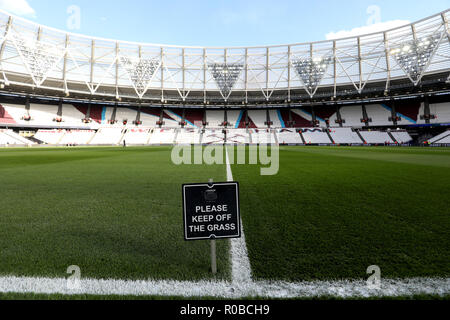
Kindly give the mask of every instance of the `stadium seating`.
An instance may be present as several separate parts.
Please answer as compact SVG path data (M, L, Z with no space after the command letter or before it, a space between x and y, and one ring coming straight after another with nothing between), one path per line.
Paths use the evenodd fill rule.
M46 144L56 145L60 143L61 139L63 138L66 133L66 130L56 129L52 129L54 130L38 130L34 137L39 140Z
M64 135L59 142L60 145L87 145L91 140L95 134L96 132L93 130L66 130L66 131Z
M363 107L358 105L356 106L352 106L342 107L340 110L341 118L345 121L344 125L348 127L362 127L364 123L361 123L361 119L363 118L362 108ZM339 127L339 124L336 123L337 118L337 114L334 114L334 115L330 117L330 127Z
M206 129L202 136L202 144L224 144L225 142L225 136L223 132L223 129Z
M155 110L147 109L142 108L141 111L140 117L140 121L141 121L143 126L150 127L158 127L158 123L160 119L160 112L159 110Z
M117 124L109 124L108 120L112 118L114 107L108 106L92 105L90 110L91 122L84 123L88 109L87 105L62 104L62 122L54 122L58 112L58 105L52 104L31 103L28 112L23 104L13 104L7 103L0 105L0 125L6 127L10 125L16 127L38 129L35 138L45 144L78 145L88 144L93 145L111 145L120 144L125 140L129 145L164 144L189 144L193 143L214 144L224 144L225 136L222 131L225 118L224 110L185 109L184 114L186 121L185 128L181 128L183 113L182 109L164 109L163 114L164 123L160 123L161 109L154 107L141 109L140 118L142 122L138 128L133 124L138 114L138 108L118 107L116 111ZM335 106L315 106L314 109L320 128L312 128L312 107L305 107L289 110L269 110L270 128L268 135L267 110L227 110L228 127L227 128L227 144L271 143L288 144L365 144L407 144L414 140L405 130L396 130L386 133L386 129L377 131L369 130L361 131L361 136L352 129L366 127L361 121L363 114L361 106L345 106L340 108L341 115L345 122L342 128L335 123L336 117ZM394 103L399 119L397 124L424 124L425 120L419 118L424 112L424 104L402 101ZM391 107L383 104L374 104L365 106L368 117L372 119L368 126L394 126L389 119L392 115ZM430 104L430 112L437 117L430 120L431 124L450 122L450 103ZM32 142L19 136L18 140L7 137L2 133L3 142L28 144ZM330 121L330 132L324 131L327 117ZM296 133L296 129L282 130L288 128L304 128L301 135ZM206 132L201 131L204 117L207 121ZM28 121L23 118L29 113L31 117ZM127 126L123 125L124 120L128 120Z
M243 121L242 116L243 114L244 113L239 110L228 110L227 113L227 120L229 124L228 128L239 128L240 122L242 122Z
M10 145L19 144L19 142L7 134L7 131L9 130L0 130L0 145Z
M22 118L27 114L27 110L25 109L25 105L13 104L2 104L4 112L7 116L8 122L10 123L12 122L16 124L25 125L30 125L32 121L27 121ZM51 124L53 125L53 121Z
M322 119L324 122L326 119L330 120L332 116L336 114L336 106L332 105L334 106L322 105L324 106L318 106L314 107L314 111L316 115L316 117Z
M175 136L177 132L176 129L171 128L168 128L164 129L154 129L152 134L151 135L150 139L149 144L154 145L160 145L173 144L175 139Z
M360 138L356 132L355 132L350 128L334 128L330 129L330 134L335 144L362 144L363 142Z
M232 130L227 130L227 144L249 144L250 142L250 136L247 130L248 129L230 129Z
M393 122L388 120L393 117L392 116L392 111L389 107L377 104L375 105L367 105L365 106L368 118L372 120L369 124L371 126L392 126Z
M300 135L296 130L297 129L279 129L277 134L278 136L278 143L281 144L303 144L303 142Z
M256 128L267 128L267 115L266 110L249 110L248 112L248 116L252 121L255 124Z
M125 120L128 124L132 125L135 121L137 117L138 111L134 109L120 107L116 109L115 119L116 123L114 124L117 126L123 126ZM103 111L102 112L102 119L101 124L106 125L110 124L110 120L111 120L114 113L114 107L104 107Z
M144 145L148 144L150 137L150 128L128 128L125 134L121 140L120 143L121 145L124 141L128 145Z
M178 116L170 110L168 110L164 109L164 114L163 112L164 120L163 118L164 123L163 127L166 128L179 128L181 120L182 120L180 116Z
M300 109L292 109L291 115L295 124L293 125L296 127L312 127L312 115L311 115Z
M360 131L360 133L364 140L369 144L393 144L394 142L388 134L389 133L378 131Z
M187 108L186 107L184 117L185 115L185 119L187 126L192 127L192 125L197 128L202 128L203 126L204 114L204 110L202 109L189 109Z
M51 105L37 104L31 103L29 113L33 120L29 123L34 125L45 126L52 123L52 126L58 126L61 125L53 121L57 117L58 107L57 105Z
M222 110L210 110L206 111L206 118L208 125L207 127L210 128L220 128L224 122L225 117L224 115L224 111Z
M273 128L283 128L284 126L282 123L282 118L280 118L278 110L269 110L269 115L271 123L272 123L270 127Z
M0 145L6 146L11 145L19 145L23 146L35 144L34 143L9 129L3 129L1 130L0 131Z
M431 114L436 116L437 117L430 122L433 123L450 123L450 103L443 103L439 104L430 104L430 112Z
M14 124L16 123L14 119L1 104L0 107L0 124Z
M432 144L450 144L450 130L447 130L441 134L429 140L429 143Z
M105 108L101 106L95 105L91 105L89 115L89 119L93 120L92 121L92 124L102 124L103 121ZM83 104L84 105L79 104L81 105L75 105L75 107L78 111L84 115L84 118L87 118L88 111L89 107L88 106Z
M299 109L301 116L308 120L312 125L313 117L313 108L310 106L304 106L300 109ZM322 117L318 116L319 112L314 111L316 116L316 120L317 122L315 125L315 126L326 127L326 123L324 119ZM315 108L315 110L318 110L320 108Z
M63 104L62 111L62 117L64 126L68 126L81 127L86 126L92 127L92 124L84 124L82 120L85 119L85 114L84 114L78 109L72 105L67 104Z
M450 144L450 136L448 136L438 141L437 143L442 144Z
M392 131L391 133L395 140L400 144L405 144L409 143L414 140L413 139L409 134L408 132L404 131Z
M250 137L250 143L253 144L275 144L277 143L275 135L273 131L268 129L249 129Z
M176 140L176 144L184 145L185 144L201 144L200 140L201 136L199 129L195 128L189 128L185 129L178 129L177 137Z
M395 102L395 107L397 114L397 116L401 119L397 122L398 124L399 125L408 125L417 124L418 119L420 118L419 115L419 110L421 106L420 102L414 101L408 101L410 100L402 101L400 100Z
M122 139L121 139L125 130L125 129L118 127L120 128L114 127L101 127L97 132L94 137L90 142L89 144L92 145L112 145L119 144Z
M304 139L306 144L330 144L332 143L327 133L322 131L321 129L312 129L306 128L308 129L302 129L301 133Z

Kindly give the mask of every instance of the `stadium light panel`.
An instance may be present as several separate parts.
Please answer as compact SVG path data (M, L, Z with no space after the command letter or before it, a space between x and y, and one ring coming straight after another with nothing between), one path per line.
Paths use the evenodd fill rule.
M314 96L315 93L322 80L325 75L327 70L333 59L330 57L322 57L324 58L302 59L295 59L292 63L300 78L305 87L306 90L311 97Z
M207 65L225 101L228 99L241 73L244 68L244 65L235 63L231 64L226 64L215 63Z
M65 52L65 51L57 47L37 40L33 41L29 39L24 39L20 37L16 37L14 41L19 54L22 58L33 78L36 85L39 86L44 82L48 74L62 58Z
M402 44L398 47L391 50L390 54L394 57L398 64L408 76L415 85L419 83L438 47L441 39L441 35L440 33L426 38L413 40Z
M123 66L127 72L138 96L141 99L146 92L151 81L152 81L153 77L159 68L162 63L157 59L138 59L126 57L120 57L120 61Z

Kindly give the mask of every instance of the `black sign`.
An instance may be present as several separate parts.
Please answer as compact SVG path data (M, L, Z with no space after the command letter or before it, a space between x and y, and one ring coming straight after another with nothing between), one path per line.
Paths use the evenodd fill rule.
M239 202L239 184L236 182L225 182L227 183L199 184L187 184L183 185L183 208L184 218L185 240L200 240L213 239L236 238L241 237L240 215Z

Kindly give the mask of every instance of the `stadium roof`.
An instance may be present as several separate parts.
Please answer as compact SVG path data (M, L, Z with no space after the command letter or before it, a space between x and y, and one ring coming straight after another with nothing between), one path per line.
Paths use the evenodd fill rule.
M334 98L344 95L358 95L373 91L389 91L397 86L412 87L422 84L426 80L445 83L450 71L450 30L449 25L450 9L417 22L387 31L354 37L308 43L256 47L186 47L138 43L90 37L65 32L36 24L25 19L0 11L0 49L1 73L0 83L8 90L14 92L45 92L50 95L77 96L96 99L139 101L143 102L214 103L245 104L253 102L273 102L312 99L320 97Z

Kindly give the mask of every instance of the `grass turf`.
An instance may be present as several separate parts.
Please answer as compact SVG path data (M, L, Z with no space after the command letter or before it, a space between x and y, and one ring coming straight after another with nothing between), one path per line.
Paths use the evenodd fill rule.
M280 172L275 176L259 176L259 166L232 165L233 176L241 185L241 209L253 274L256 279L279 279L291 281L322 279L365 278L367 266L375 264L381 267L382 277L450 276L450 228L448 189L450 182L450 149L398 148L353 148L281 147ZM83 278L198 280L209 277L209 242L184 242L182 234L181 183L206 181L212 177L216 181L225 180L225 166L175 166L170 163L170 148L150 148L0 149L1 202L0 213L0 275L65 277L68 265L80 265ZM218 241L219 279L229 278L228 241ZM15 294L4 294L0 298L7 298Z
M450 276L450 200L449 196L450 176L450 149L400 148L356 148L282 147L280 153L280 170L277 176L260 176L258 166L232 165L235 180L240 182L243 221L253 276L258 279L276 279L288 281L367 278L366 270L371 265L379 265L383 277L405 277Z
M181 184L188 182L201 182L212 178L216 181L225 180L225 166L174 166L170 160L170 148L159 147L155 148L139 148L5 149L0 150L1 203L0 212L0 275L66 277L66 269L71 265L80 266L82 278L123 279L163 279L192 280L212 278L209 268L210 264L210 250L208 242L185 242L183 237L181 195ZM228 241L218 241L218 279L230 278Z

